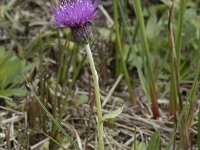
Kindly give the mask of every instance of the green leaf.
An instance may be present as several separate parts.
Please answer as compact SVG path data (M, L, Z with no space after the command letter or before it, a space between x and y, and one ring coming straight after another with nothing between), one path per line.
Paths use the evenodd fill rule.
M118 116L122 113L124 107L121 107L116 110L112 111L109 113L103 116L101 122L107 121L107 120L116 118Z
M110 32L111 34L110 30L109 30L105 28L99 28L98 31L102 36L104 39L108 40L110 37Z
M72 138L65 130L60 124L52 115L47 109L43 103L40 99L36 94L31 84L30 85L26 79L25 79L27 83L27 85L31 91L34 95L36 99L42 108L43 110L50 119L52 119L52 120L54 123L59 129L70 143L73 145L76 150L80 150L79 146L77 144Z
M1 94L5 96L10 96L14 95L19 96L24 96L25 90L20 90L18 89L16 93L16 86L24 81L24 79L22 75L26 73L36 65L34 63L30 64L27 65L26 61L18 58L17 57L14 53L13 51L5 51L1 46L0 48L0 86ZM14 88L14 92L13 90Z
M155 40L155 38L156 38L158 33L157 20L156 14L154 14L156 13L152 14L148 20L146 29L148 38L152 39L150 40Z
M151 136L151 140L150 141L147 149L150 150L159 150L160 141L160 137L158 132L156 132Z
M83 94L84 95L80 95L78 103L78 105L80 105L84 104L88 102L88 96Z
M5 99L6 104L11 107L15 108L17 105L14 101L12 101Z
M23 89L8 89L6 90L0 90L0 95L3 96L9 97L12 96L25 96L27 91Z
M6 104L11 107L16 107L18 105L13 101L14 100L6 96L0 95L0 98L4 100L5 100Z
M131 150L142 150L146 150L147 148L144 142L142 142L136 141L136 145L135 147L134 142L131 148ZM153 148L152 150L154 150ZM136 149L135 148L136 146Z

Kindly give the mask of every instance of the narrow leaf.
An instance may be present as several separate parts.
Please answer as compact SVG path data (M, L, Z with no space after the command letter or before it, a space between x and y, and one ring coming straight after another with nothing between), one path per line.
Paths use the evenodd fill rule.
M112 119L113 119L120 115L122 112L124 107L121 107L116 110L112 111L109 113L103 116L102 120L100 121L103 122L107 120Z
M159 146L160 144L159 145L160 139L160 137L158 132L155 132L151 137L148 147L148 150L159 150Z

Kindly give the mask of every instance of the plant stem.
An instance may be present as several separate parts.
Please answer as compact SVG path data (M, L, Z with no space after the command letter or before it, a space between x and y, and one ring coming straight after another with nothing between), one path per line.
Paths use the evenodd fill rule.
M176 47L177 57L178 62L177 63L178 70L180 73L180 66L181 54L182 38L183 20L184 22L184 14L187 2L187 0L180 0L179 4L179 8L178 21L176 32L176 39L175 43ZM180 79L180 74L179 77Z
M115 24L116 34L116 40L118 48L117 49L119 53L120 59L121 62L120 62L122 66L123 72L125 79L126 85L127 83L128 90L130 97L132 105L135 106L137 105L137 100L135 92L131 84L131 82L128 71L125 60L124 59L123 54L123 50L121 41L119 28L118 17L118 5L117 0L113 0L114 17Z
M170 94L169 111L171 120L173 121L177 121L176 114L177 111L180 110L182 109L178 108L178 95L179 91L178 74L179 70L178 72L177 59L176 50L175 46L174 37L172 26L171 24L172 20L172 14L174 6L174 3L172 3L172 5L169 11L168 29L168 38L170 51L170 55L171 73L171 77Z
M186 98L186 100L184 104L183 108L178 118L177 119L177 123L175 127L174 126L174 131L172 133L168 143L167 146L166 150L170 150L171 148L176 135L177 131L182 124L181 124L183 119L188 117L189 113L190 105L195 93L196 93L196 90L199 79L200 65L200 61L198 61L198 64L196 73L194 81L191 89L189 94ZM199 46L198 55L200 55L200 43L199 41ZM198 129L199 131L199 127L198 125ZM200 35L200 30L199 33ZM200 37L199 40L200 42ZM199 59L199 56L198 57ZM198 134L199 136L199 133Z
M99 142L99 148L100 150L104 150L103 132L103 122L101 122L102 118L102 111L101 106L100 95L99 88L98 75L95 67L93 58L90 48L89 44L88 44L86 45L85 46L85 47L87 55L90 65L91 71L92 71L92 75L94 83L95 93L95 99L97 110L98 122L97 127Z
M182 33L184 21L184 15L187 3L187 0L180 0L179 5L178 22L176 32L175 49L177 57L176 64L176 69L175 67L176 74L177 90L178 98L179 108L180 106L179 111L181 111L183 107L183 103L180 92L180 72L181 68L180 70L181 62L181 56L182 40Z
M65 50L60 48L60 44L59 29L58 32L58 47L60 51L61 49L61 61L59 63L58 74L56 80L55 94L53 104L53 117L59 121L59 124L61 120L59 118L57 113L58 103L58 91L59 83L61 76L63 65L64 60ZM51 131L51 136L55 139L59 138L57 137L58 133L58 129L55 123L53 123ZM54 142L52 141L50 141L49 148L51 150L55 149L55 145L56 146ZM67 40L66 41L67 43Z
M195 107L195 106L197 98L197 91L199 86L198 83L200 72L200 59L199 61L200 53L200 30L199 28L198 35L198 42L197 57L198 58L197 61L197 66L195 74L195 79L193 84L194 86L194 92L192 94L190 100L191 98L189 113L187 117L186 115L187 119L187 128L188 126L187 130L189 130L192 126L194 122L194 117L195 111L194 113ZM192 139L191 138L192 138L192 134L190 134L190 141L194 140ZM198 135L199 137L199 132ZM199 138L198 141L199 143Z
M155 82L153 75L151 64L150 57L149 47L147 39L146 30L143 15L142 8L140 0L133 0L133 4L137 20L138 20L140 31L142 44L145 51L146 58L147 76L149 85L150 93L152 104L152 110L154 118L159 118L160 116L159 108L157 98L157 93L156 89Z

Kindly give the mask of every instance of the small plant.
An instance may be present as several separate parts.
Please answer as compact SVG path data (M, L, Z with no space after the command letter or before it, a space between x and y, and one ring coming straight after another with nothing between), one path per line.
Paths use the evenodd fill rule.
M23 75L33 67L33 65L27 65L25 61L18 58L14 54L12 51L6 51L2 48L0 47L0 87L0 96L2 97L21 96L25 96L26 94L26 90L22 88L18 88L18 85L25 81ZM7 100L6 102L8 102Z
M85 49L87 54L91 69L94 82L95 93L95 97L97 109L98 122L97 127L99 142L99 148L100 150L104 150L103 131L102 113L101 106L99 87L98 75L95 66L92 54L90 48L89 43L93 38L92 29L90 21L91 21L97 17L97 6L99 5L100 1L101 0L96 0L93 4L91 0L87 0L83 1L81 0L78 0L74 1L66 1L61 3L59 8L52 7L52 11L55 18L51 21L58 26L56 27L67 27L71 28L73 40L79 44L84 46Z

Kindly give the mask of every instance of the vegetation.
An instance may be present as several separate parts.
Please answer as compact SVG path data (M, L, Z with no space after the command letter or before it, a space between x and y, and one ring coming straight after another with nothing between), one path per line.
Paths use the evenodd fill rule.
M52 15L50 6L53 4L57 5L59 1L53 0L31 0L27 1L17 0L0 0L0 149L30 149L34 150L43 149L53 150L57 149L104 149L125 150L190 149L200 149L200 124L199 101L200 47L200 2L196 0L165 0L157 1L151 0L147 1L135 0L102 0L99 6L99 17L92 23L94 36L90 46L99 78L101 103L103 115L97 123L97 114L98 110L95 101L95 89L98 85L94 84L85 48L89 54L89 47L77 44L72 38L70 29L64 28L57 28L51 23ZM99 148L98 132L105 139ZM99 131L99 127L104 124L103 132Z

